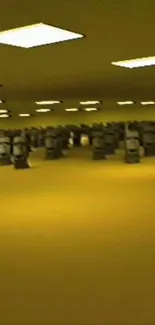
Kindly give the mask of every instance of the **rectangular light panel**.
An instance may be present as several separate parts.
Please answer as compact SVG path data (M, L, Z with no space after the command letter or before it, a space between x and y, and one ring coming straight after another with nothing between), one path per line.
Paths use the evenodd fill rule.
M130 105L135 103L132 101L123 101L125 102L121 101L123 102L117 102L118 105Z
M118 66L126 68L128 68L133 69L131 68L145 67L155 65L155 56L151 57L139 58L135 59L122 61L112 62L112 65Z
M42 113L51 112L51 110L49 109L37 109L36 112Z
M8 118L10 116L7 114L2 114L1 116L0 114L0 118Z
M81 105L94 105L102 103L99 101L83 101L85 102L80 102Z
M85 108L85 111L90 112L99 110L96 108Z
M155 103L154 101L147 101L149 102L145 101L147 102L141 102L142 105L154 105Z
M58 101L50 100L52 101L40 101L34 102L38 105L48 105L59 104L62 102Z
M39 24L31 25L1 32L0 33L0 43L14 46L26 48L30 48L38 46L66 41L70 40L77 39L84 37L83 35L69 31L59 28L48 25L41 23L37 23Z
M32 115L25 113L19 114L20 117L28 117Z
M0 109L0 114L3 113L7 113L9 111L4 109L5 110L1 109Z
M70 109L65 109L65 111L70 112L75 112L80 110L77 108L68 108Z

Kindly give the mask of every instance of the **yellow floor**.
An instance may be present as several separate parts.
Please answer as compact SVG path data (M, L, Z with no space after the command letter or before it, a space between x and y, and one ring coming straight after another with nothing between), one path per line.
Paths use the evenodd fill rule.
M98 325L155 325L155 158L147 158L139 165L128 165L120 160L124 158L119 155L107 161L91 161L91 155L88 149L79 149L70 153L70 158L59 161L44 162L42 150L33 154L31 160L34 168L24 171L16 171L11 167L0 167L0 324L7 325Z

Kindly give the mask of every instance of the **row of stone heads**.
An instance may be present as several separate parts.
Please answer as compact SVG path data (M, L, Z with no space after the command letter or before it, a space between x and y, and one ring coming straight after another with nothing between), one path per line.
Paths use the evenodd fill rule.
M66 130L73 131L79 131L85 129L89 129L91 130L93 128L103 128L114 127L119 127L120 125L120 123L111 124L113 123L108 123L104 125L103 123L94 123L93 125L89 125L81 124L80 126L76 125L62 125L64 126L59 125L54 127L55 126L38 127L34 127L19 129L6 129L8 130L1 129L0 132L17 132L15 133L24 132L36 132L41 131L39 132L44 132L47 130L51 130L56 129L62 131L68 129Z
M110 122L105 124L101 122L99 123L94 123L91 125L81 124L80 126L74 125L59 125L55 127L54 126L40 127L32 127L20 129L6 129L8 130L2 129L0 131L0 136L12 135L16 135L18 136L22 134L22 135L39 133L45 134L47 130L48 131L53 131L57 133L69 132L82 133L89 133L94 130L98 129L103 130L112 130L118 132L124 131L126 126L130 129L137 129L146 131L150 129L155 130L155 122L153 121L129 121L125 122Z

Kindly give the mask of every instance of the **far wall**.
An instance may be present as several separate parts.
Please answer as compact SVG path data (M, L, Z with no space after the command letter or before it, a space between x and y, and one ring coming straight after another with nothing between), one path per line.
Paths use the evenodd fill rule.
M94 122L101 122L105 123L109 121L114 121L143 120L155 120L155 106L148 107L144 106L135 107L127 106L125 107L119 107L111 109L102 109L102 111L94 112L66 112L62 114L50 113L46 114L38 114L38 116L27 118L22 118L0 119L0 128L18 128L35 126L37 127L41 126L54 125L61 125L70 124L70 123L79 125L80 123L91 124Z

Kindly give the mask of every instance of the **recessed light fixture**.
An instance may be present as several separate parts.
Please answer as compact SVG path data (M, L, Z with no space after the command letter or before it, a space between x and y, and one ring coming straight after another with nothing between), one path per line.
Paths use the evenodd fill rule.
M118 105L131 105L135 103L132 101L123 101L121 102L117 102Z
M112 65L118 66L126 68L128 68L133 69L131 68L145 67L155 65L155 56L151 57L147 57L134 59L121 61L113 62L112 61Z
M49 112L51 112L51 109L36 109L36 112L44 113Z
M155 103L154 101L145 101L147 102L144 101L140 103L143 105L154 105Z
M26 113L22 113L18 115L21 117L27 117L32 116L30 114Z
M11 117L7 114L2 114L1 113L0 118L6 118Z
M48 44L56 43L60 42L65 41L82 38L84 37L84 35L76 33L66 30L52 26L44 24L45 23L38 23L38 24L17 28L0 32L0 43L14 46L26 48L30 48L38 46L42 46Z
M69 109L65 109L65 111L70 112L75 112L80 110L77 108L67 108Z
M4 109L5 110L1 109L0 109L0 114L3 113L7 113L9 111Z
M99 110L96 108L85 108L85 111L90 112Z
M94 105L99 104L102 102L100 101L84 101L79 103L82 105Z
M58 101L50 100L52 101L40 101L34 102L38 105L48 105L59 104L62 102Z

